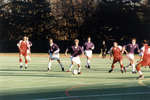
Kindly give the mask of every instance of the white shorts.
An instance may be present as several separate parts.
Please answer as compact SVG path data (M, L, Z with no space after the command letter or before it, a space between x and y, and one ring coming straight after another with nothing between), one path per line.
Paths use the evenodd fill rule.
M92 50L85 50L85 55L88 57L92 57Z
M128 54L127 55L128 59L134 60L134 54L130 53Z
M51 60L59 60L59 53L54 53L56 54L50 53L49 56Z
M75 57L72 57L71 55L71 61L77 63L75 64L80 64L81 63L80 58L79 56Z

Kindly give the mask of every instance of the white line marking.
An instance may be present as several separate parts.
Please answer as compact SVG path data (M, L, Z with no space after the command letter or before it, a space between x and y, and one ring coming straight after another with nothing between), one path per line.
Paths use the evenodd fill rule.
M112 96L119 96L132 95L137 95L146 94L150 94L150 92L136 92L132 93L125 93L111 94L107 94L93 95L89 95L79 96L75 96L61 97L48 98L38 99L34 99L37 100L51 100L64 99L78 98L82 98L93 97L99 97Z

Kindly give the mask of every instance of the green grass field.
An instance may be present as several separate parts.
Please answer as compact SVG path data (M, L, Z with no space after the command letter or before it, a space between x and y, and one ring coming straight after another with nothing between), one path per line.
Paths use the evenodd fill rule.
M57 64L55 60L52 65L52 70L51 72L47 72L47 68L48 58L45 56L39 56L41 57L36 56L32 57L32 61L29 65L29 68L26 70L22 70L22 71L19 69L18 58L17 56L0 56L0 100L150 100L150 69L148 68L142 68L143 73L144 71L145 79L143 80L136 80L136 77L138 77L138 74L132 74L131 72L131 68L129 68L127 73L121 74L119 64L116 64L116 68L114 72L109 74L108 71L110 68L111 64L111 60L107 59L95 58L92 59L91 64L92 68L93 69L89 70L85 68L84 67L86 60L85 58L82 58L82 75L72 75L72 73L62 72L58 64ZM61 58L62 62L65 67L67 70L70 63L70 59L68 58ZM124 66L128 64L128 62L125 58L124 62ZM74 68L78 68L75 65Z

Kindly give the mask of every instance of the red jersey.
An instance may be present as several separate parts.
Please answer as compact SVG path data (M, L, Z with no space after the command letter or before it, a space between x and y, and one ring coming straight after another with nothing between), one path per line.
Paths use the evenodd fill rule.
M145 44L142 51L143 51L143 59L140 63L143 65L141 66L150 66L150 46L149 48L148 44Z
M26 41L21 40L17 45L20 51L20 55L27 56L27 52L28 46Z
M122 47L120 46L116 47L112 47L112 53L114 57L114 58L119 57L123 56L122 55L121 50L122 52Z

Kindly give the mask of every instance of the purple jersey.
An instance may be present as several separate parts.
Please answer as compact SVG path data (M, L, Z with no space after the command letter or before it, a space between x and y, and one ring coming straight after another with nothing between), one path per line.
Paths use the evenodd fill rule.
M83 51L81 46L78 46L77 48L74 46L70 47L72 48L68 48L68 50L71 54L72 57L75 57L81 55Z
M84 47L85 50L93 50L94 48L94 44L92 42L88 43L90 42L85 42Z
M49 46L48 50L49 48L49 53L53 53L58 50L59 50L59 48L57 44L53 43L51 46L49 43Z
M128 52L134 54L135 53L135 49L139 50L139 48L138 44L132 45L134 44L129 44L124 47L129 50L128 51Z

